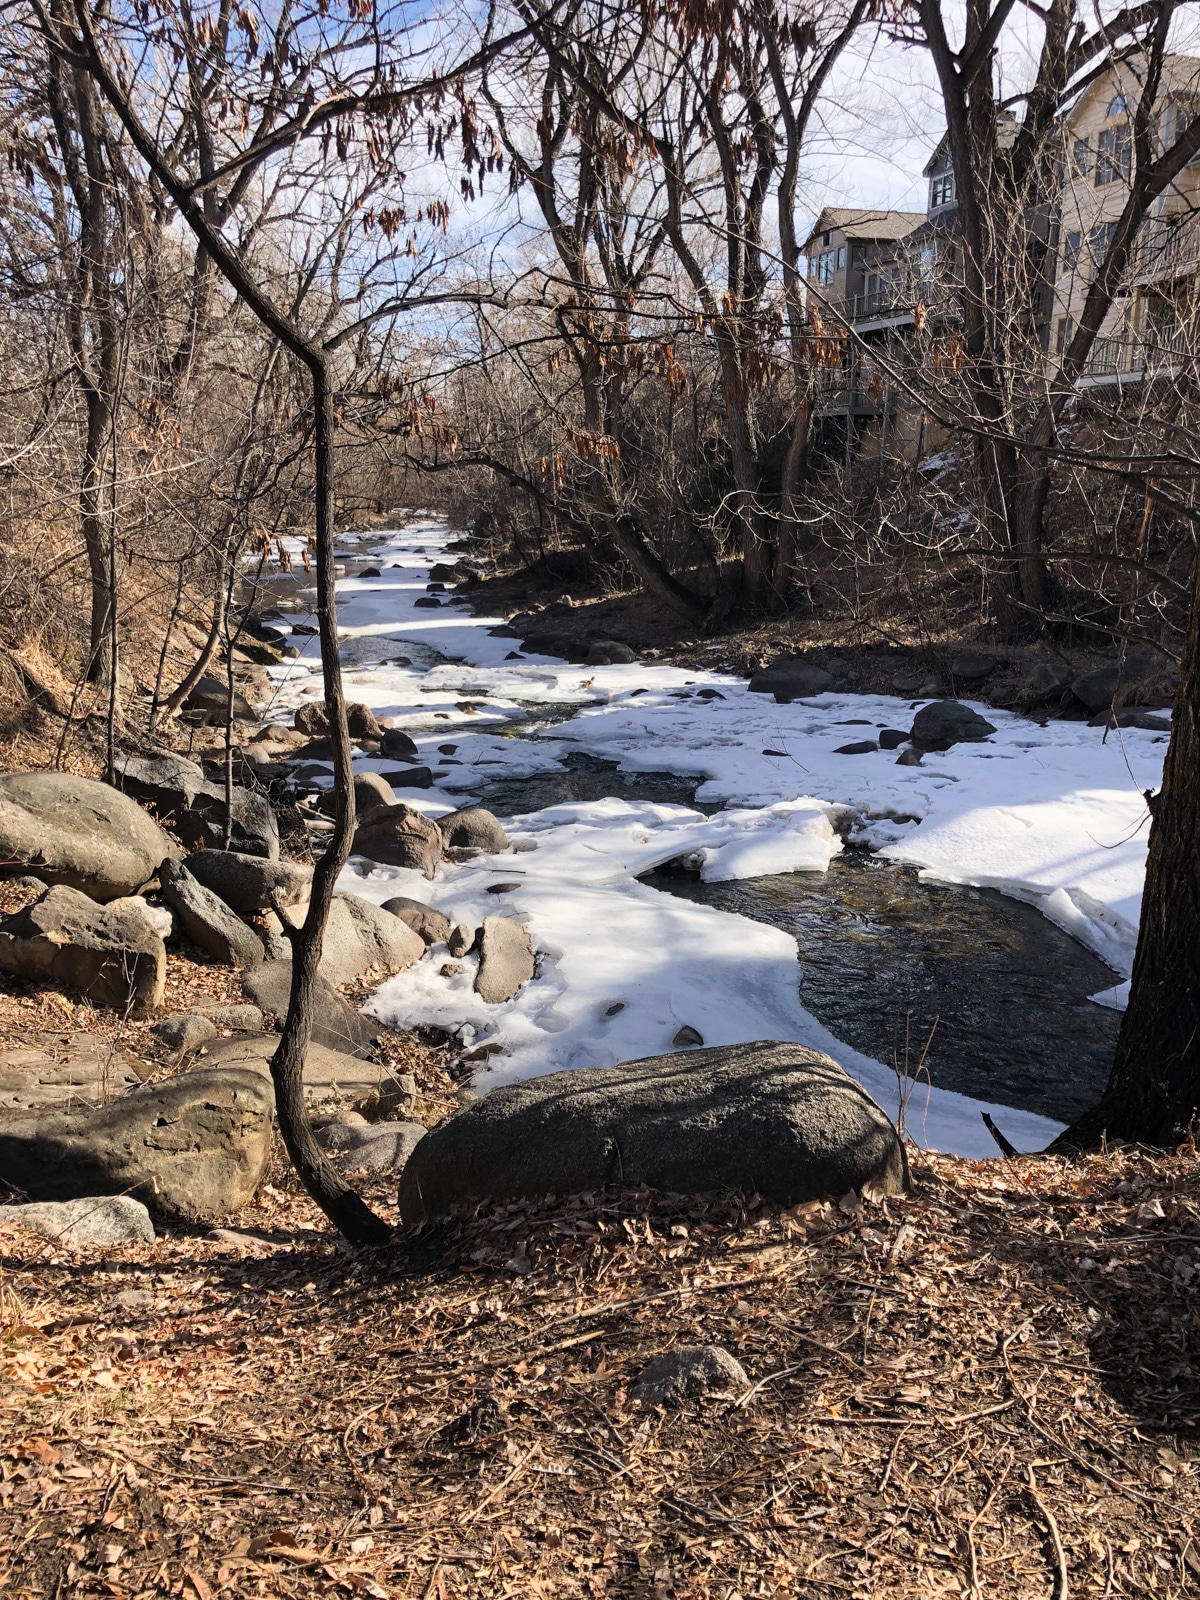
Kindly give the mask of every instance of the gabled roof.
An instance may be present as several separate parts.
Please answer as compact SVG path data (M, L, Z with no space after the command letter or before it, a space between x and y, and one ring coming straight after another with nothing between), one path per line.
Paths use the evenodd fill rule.
M1015 141L1019 132L1020 124L1014 113L1006 108L1000 108L997 112L997 144L1000 149L1008 149ZM947 153L948 145L948 133L944 133L938 142L923 170L923 176L930 176L933 169Z
M1139 57L1133 56L1111 67L1083 87L1062 111L1062 122L1069 127L1085 107L1098 98L1110 97L1123 90L1136 102L1141 81L1142 65ZM1160 98L1164 104L1170 97L1190 99L1200 93L1200 58L1177 53L1168 53L1164 56Z
M878 209L858 209L827 207L820 214L809 235L806 244L825 231L840 230L848 238L853 239L889 241L902 238L925 220L925 213Z

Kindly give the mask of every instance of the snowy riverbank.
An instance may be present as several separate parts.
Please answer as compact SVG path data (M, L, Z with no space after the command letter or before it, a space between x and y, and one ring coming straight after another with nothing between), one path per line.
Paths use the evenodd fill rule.
M548 807L507 823L517 853L439 870L436 880L354 859L339 886L379 902L406 893L465 921L499 913L524 919L539 953L539 976L504 1006L487 1006L473 992L473 957L447 978L430 958L381 986L372 1006L397 1027L423 1022L464 1028L471 1043L498 1047L480 1071L479 1088L568 1067L603 1065L669 1050L680 1027L693 1027L709 1045L765 1038L794 1040L828 1051L895 1112L895 1074L833 1038L799 1003L796 942L781 930L663 894L636 881L638 875L679 856L694 857L709 881L825 868L846 834L946 882L994 887L1033 903L1127 978L1136 937L1148 823L1142 791L1159 785L1166 739L1141 729L1108 734L1074 721L1046 725L987 708L997 733L985 743L960 745L915 767L897 766L895 752L837 753L884 726L907 731L918 701L834 693L782 706L729 676L658 665L583 667L516 653L517 641L488 632L504 619L473 616L464 602L417 607L450 533L435 519L416 520L363 542L381 576L345 578L338 586L347 696L398 720L437 775L437 788L408 790L392 777L398 797L434 815L468 804L488 781L557 769L573 751L615 760L623 771L670 771L698 780L697 799L726 807L711 817L689 808L613 799ZM967 1156L995 1154L979 1112L990 1108L1018 1148L1040 1149L1059 1128L1045 1117L922 1087L908 1109L909 1131L923 1143ZM273 671L275 717L321 693L316 640L297 634L303 656ZM542 712L577 707L570 720L522 729ZM392 773L396 763L375 757L355 766Z

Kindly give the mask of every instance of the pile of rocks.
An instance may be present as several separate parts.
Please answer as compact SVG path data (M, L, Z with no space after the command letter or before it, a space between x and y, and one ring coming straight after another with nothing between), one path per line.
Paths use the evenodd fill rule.
M274 1101L271 1062L291 994L292 966L286 932L306 917L312 869L281 858L275 816L264 796L235 789L235 849L218 849L212 839L223 827L224 794L195 763L174 755L123 758L117 788L62 773L0 774L0 858L37 894L31 905L0 923L0 970L78 992L90 1002L136 1018L156 1018L152 1031L169 1048L176 1077L145 1083L145 1064L82 1046L63 1058L34 1046L0 1055L0 1178L32 1204L0 1209L0 1228L16 1221L71 1244L153 1236L148 1213L208 1222L236 1212L255 1191L269 1158ZM372 1063L381 1026L345 1001L335 987L370 973L404 972L435 946L479 953L476 989L488 1002L502 1003L535 974L530 938L521 923L497 916L459 927L417 901L383 907L345 893L332 900L315 994L315 1020L303 1072L305 1093L333 1160L374 1170L400 1170L426 1129L415 1118L416 1084ZM378 859L420 862L431 877L439 863L509 848L502 828L489 812L473 807L433 823L374 790L355 844L379 850ZM243 1003L199 1000L190 1011L162 1015L168 944L184 937L215 962L242 969ZM193 848L187 855L149 812L150 808ZM362 737L371 737L371 723L357 719ZM368 1122L361 1106L387 1121Z

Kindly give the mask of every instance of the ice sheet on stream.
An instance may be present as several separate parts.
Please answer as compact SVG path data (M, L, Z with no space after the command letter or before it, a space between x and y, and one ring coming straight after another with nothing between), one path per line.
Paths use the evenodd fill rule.
M784 706L726 675L648 663L588 668L537 657L507 660L519 642L488 631L500 618L474 617L462 604L415 608L449 534L435 519L369 537L380 579L348 577L338 585L342 633L357 665L347 665L347 693L408 730L437 776L437 788L396 793L432 815L463 805L490 779L556 770L573 750L616 761L624 772L670 771L699 779L698 799L727 804L712 818L684 808L612 800L546 808L518 822L535 851L440 870L436 881L357 861L340 886L379 901L401 892L477 921L485 914L522 914L541 954L538 978L505 1006L487 1007L472 993L473 958L444 979L442 951L382 987L374 1007L391 1022L465 1024L502 1049L479 1074L480 1088L540 1073L659 1053L686 1022L710 1044L775 1037L826 1048L885 1102L896 1095L892 1072L833 1039L799 1004L795 942L780 930L659 893L635 881L638 874L681 855L694 857L709 880L824 868L842 846L836 828L944 882L997 888L1031 902L1127 978L1136 936L1148 822L1142 791L1159 787L1165 737L1136 729L1108 735L1075 721L1046 724L981 706L998 731L989 741L926 756L922 767L897 767L895 752L840 755L837 747L873 737L880 726L906 731L920 702L835 692ZM966 1155L995 1154L979 1116L984 1103L934 1089L921 1116L910 1106L909 1129L928 1143ZM272 671L278 714L321 692L315 639L296 636L306 655ZM992 1110L1018 1147L1039 1149L1058 1128L1046 1119L1006 1107ZM547 710L573 708L571 720L536 726ZM512 894L488 895L487 883L520 881ZM363 758L358 767L394 772L396 762ZM379 666L361 664L377 640ZM1119 983L1102 1000L1120 1005ZM394 664L409 649L412 666Z

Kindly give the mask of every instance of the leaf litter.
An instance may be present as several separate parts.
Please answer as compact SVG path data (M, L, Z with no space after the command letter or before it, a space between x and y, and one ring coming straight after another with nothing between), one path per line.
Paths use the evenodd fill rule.
M1166 1158L1129 1150L1078 1160L975 1162L914 1154L914 1194L879 1204L849 1196L784 1210L749 1196L678 1197L631 1190L482 1207L360 1255L335 1238L282 1165L224 1237L177 1229L152 1244L78 1250L23 1234L0 1234L0 1575L13 1596L181 1597L363 1595L375 1600L496 1600L509 1596L701 1600L802 1596L1180 1596L1198 1591L1200 1164L1190 1149ZM748 1391L666 1412L627 1398L642 1367L666 1348L695 1343L724 1345L749 1373ZM394 1218L390 1185L373 1182L367 1198Z

